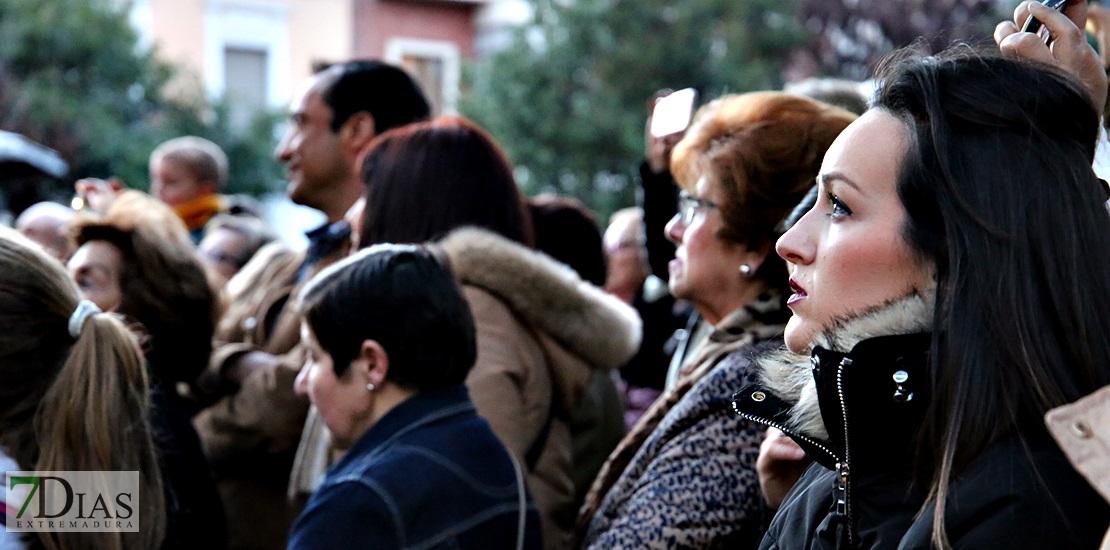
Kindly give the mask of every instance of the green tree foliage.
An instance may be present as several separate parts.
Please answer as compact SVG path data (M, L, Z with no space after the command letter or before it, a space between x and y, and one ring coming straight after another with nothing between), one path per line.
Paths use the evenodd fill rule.
M574 195L602 215L635 202L634 173L643 155L645 122L648 100L657 89L695 87L705 99L728 93L780 87L785 54L804 41L795 17L796 0L534 0L535 23L516 32L509 48L488 59L470 65L460 111L488 129L505 148L518 168L523 189L530 194L545 191Z
M131 187L148 187L147 156L160 141L188 133L205 137L221 145L231 158L231 175L227 192L256 194L272 189L279 174L277 166L268 159L272 149L274 116L263 113L245 131L232 131L226 105L208 103L199 91L191 94L166 92L176 69L155 59L152 52L139 49L136 34L129 25L126 2L107 0L0 0L0 128L23 134L59 151L70 164L72 178L119 176ZM63 194L73 181L66 181L54 193Z

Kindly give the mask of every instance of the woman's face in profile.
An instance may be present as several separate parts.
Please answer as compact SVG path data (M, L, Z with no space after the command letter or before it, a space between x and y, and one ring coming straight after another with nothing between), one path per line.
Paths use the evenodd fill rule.
M307 395L317 410L332 436L333 443L337 449L347 449L365 432L365 422L370 414L370 396L365 384L356 382L351 368L346 369L343 376L337 376L331 356L321 347L311 329L306 323L302 323L301 328L302 341L307 349L306 362L295 380L295 392L301 395Z
M736 296L742 296L747 282L737 271L744 261L746 249L740 244L723 239L718 234L725 225L720 210L723 193L703 175L697 182L694 191L681 201L680 210L665 226L666 237L677 245L674 259L669 262L669 288L674 297L691 302L700 313L714 324L743 303L736 303Z
M872 109L845 129L828 150L818 179L819 193L817 204L777 242L776 251L789 263L793 293L787 304L794 313L785 330L786 345L793 351L804 353L811 348L815 337L838 321L855 317L883 304L933 286L933 268L921 264L903 238L902 229L906 214L896 191L897 171L908 149L907 129L903 123L887 112Z
M69 260L67 266L84 299L92 301L103 311L114 311L119 307L122 299L121 277L123 268L123 257L121 251L113 244L106 241L92 240L82 245Z

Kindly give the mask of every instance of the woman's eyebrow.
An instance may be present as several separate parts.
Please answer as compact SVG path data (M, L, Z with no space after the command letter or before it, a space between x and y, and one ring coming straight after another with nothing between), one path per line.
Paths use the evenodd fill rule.
M823 187L828 187L829 184L835 181L842 182L855 190L861 194L865 194L858 185L844 174L840 172L833 171L831 172L820 174L817 178L818 183Z

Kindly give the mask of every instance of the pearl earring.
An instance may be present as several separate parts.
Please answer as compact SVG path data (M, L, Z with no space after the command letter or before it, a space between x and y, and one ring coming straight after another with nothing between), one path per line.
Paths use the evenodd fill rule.
M750 265L746 264L740 264L739 271L742 276L747 277L751 275L752 269Z
M366 387L368 392L373 392L376 388L375 384L371 383L368 383Z

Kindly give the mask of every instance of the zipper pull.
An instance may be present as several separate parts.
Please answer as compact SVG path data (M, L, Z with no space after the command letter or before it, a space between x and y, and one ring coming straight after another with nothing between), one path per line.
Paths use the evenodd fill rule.
M834 493L836 512L840 514L847 515L848 486L849 480L849 465L845 462L837 462L836 469L837 474L836 485Z

